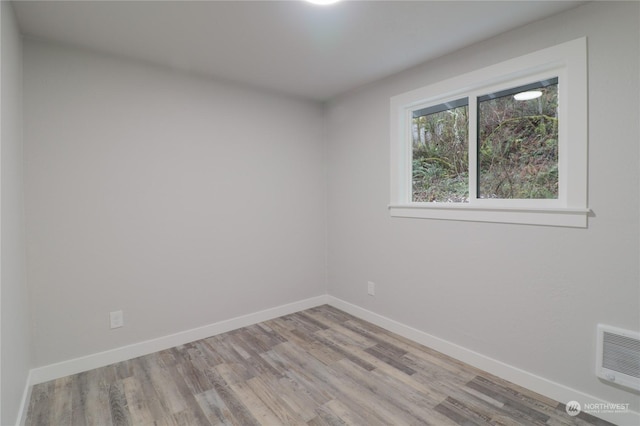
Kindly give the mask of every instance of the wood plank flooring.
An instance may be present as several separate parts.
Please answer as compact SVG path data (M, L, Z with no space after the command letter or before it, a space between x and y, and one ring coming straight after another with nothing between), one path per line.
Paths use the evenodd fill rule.
M576 417L567 416L563 404L517 386L333 308L325 305L134 359L37 385L33 388L26 425L242 425L466 425L611 425L584 412Z

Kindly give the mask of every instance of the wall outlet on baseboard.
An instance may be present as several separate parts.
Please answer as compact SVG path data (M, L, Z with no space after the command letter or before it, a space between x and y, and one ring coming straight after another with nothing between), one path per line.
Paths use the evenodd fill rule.
M368 281L368 294L371 296L375 296L375 283L370 281Z
M110 312L110 328L113 329L122 327L124 324L123 311L119 310L121 311L116 311Z

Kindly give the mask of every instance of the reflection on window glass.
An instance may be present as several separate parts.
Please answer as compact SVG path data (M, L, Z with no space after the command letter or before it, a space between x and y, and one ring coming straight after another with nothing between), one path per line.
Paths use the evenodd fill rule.
M468 202L469 193L468 186L468 98L458 100L414 111L412 126L412 202Z
M478 98L478 198L521 199L558 199L558 79L554 78L484 96Z

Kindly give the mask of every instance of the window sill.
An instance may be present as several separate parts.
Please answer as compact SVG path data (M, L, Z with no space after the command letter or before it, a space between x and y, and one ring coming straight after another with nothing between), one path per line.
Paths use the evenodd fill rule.
M391 217L450 220L503 223L582 228L587 228L587 218L591 210L587 209L557 208L537 208L472 206L465 204L432 203L434 204L422 204L389 205Z

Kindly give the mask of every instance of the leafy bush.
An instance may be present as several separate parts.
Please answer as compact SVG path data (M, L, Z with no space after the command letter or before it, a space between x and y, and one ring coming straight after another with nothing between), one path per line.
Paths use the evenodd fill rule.
M527 199L541 199L558 198L558 130L557 107L557 85L543 90L543 97L526 101L517 101L511 96L506 96L481 102L479 108L480 115L479 132L479 185L478 196L482 198Z
M466 106L456 108L414 119L413 166L413 201L420 202L426 201L453 202L459 202L468 200L468 110Z
M558 143L557 84L541 89L543 95L539 98L526 101L518 101L511 95L479 101L478 146L478 198L528 199L552 199L558 197ZM412 200L416 202L466 202L469 196L468 133L468 106L463 106L414 118L413 129Z

